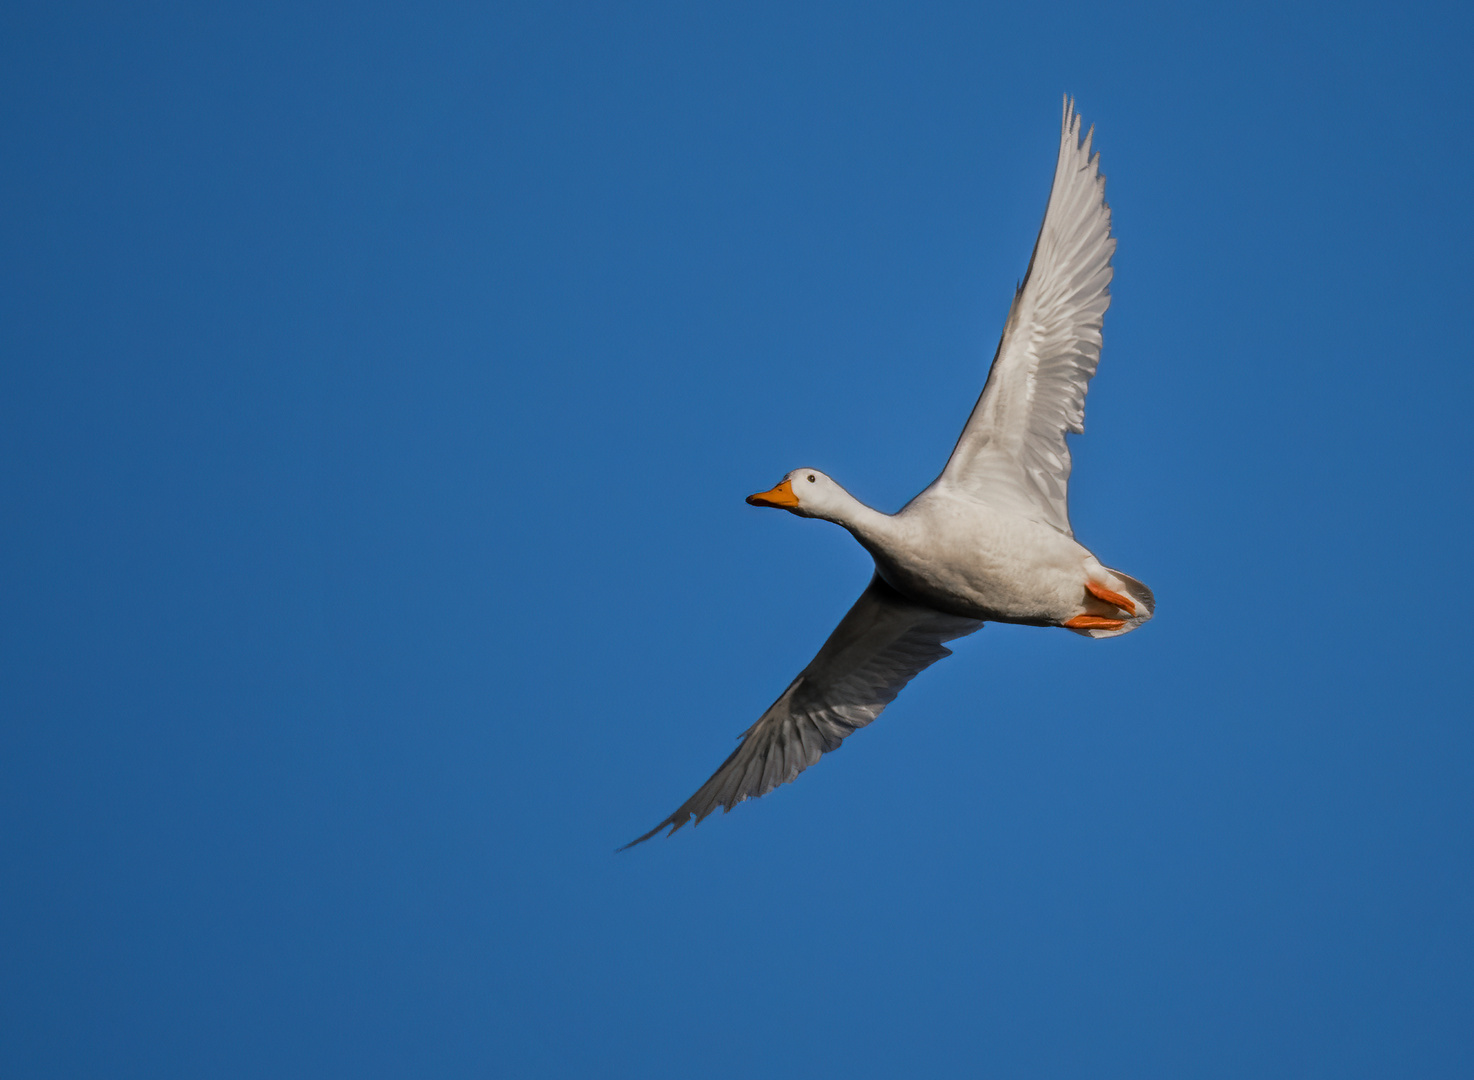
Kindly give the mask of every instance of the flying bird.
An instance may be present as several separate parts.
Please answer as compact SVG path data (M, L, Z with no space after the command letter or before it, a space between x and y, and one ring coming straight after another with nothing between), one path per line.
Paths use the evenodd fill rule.
M1064 628L1094 638L1124 635L1152 618L1154 595L1143 583L1103 564L1074 538L1066 504L1071 458L1065 435L1083 432L1084 397L1098 363L1115 246L1098 153L1091 155L1093 127L1080 139L1080 120L1066 97L1058 158L1046 212L1025 276L1017 289L985 385L946 466L936 480L893 516L867 507L819 469L797 468L772 489L748 497L747 503L834 522L847 529L875 560L874 578L813 659L752 727L714 775L661 824L625 847L711 814L790 782L854 731L871 723L917 673L951 653L944 643L974 633L989 621Z

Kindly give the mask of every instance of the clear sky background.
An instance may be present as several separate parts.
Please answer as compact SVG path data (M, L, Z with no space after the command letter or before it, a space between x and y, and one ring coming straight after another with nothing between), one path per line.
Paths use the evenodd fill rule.
M1470 589L1471 14L1457 4L74 4L11 2L0 16L4 280L0 284L0 687L0 1074L40 1077L1466 1077L1474 1073L1474 785ZM976 396L1045 205L1065 91L1096 126L1120 248L1102 362L1076 449L1072 517L1081 541L1156 590L1156 620L1120 641L991 625L918 679L879 720L790 786L665 840L613 854L687 797L814 651L868 579L868 558L841 529L742 504L798 465L823 467L869 504L894 511L937 474Z

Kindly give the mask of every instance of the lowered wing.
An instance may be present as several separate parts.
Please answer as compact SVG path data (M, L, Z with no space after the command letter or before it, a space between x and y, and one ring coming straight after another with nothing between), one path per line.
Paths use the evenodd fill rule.
M872 722L918 672L952 652L942 643L976 632L982 621L948 615L904 598L876 575L812 661L756 723L743 734L741 744L706 783L662 823L625 847L640 843L669 825L672 833L694 817L698 823L720 806L725 812L741 801L763 795L782 783L790 782L827 752L836 749L848 734Z

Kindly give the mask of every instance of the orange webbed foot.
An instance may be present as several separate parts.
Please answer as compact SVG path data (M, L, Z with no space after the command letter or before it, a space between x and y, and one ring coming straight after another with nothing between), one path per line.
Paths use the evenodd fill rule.
M1136 605L1134 601L1123 595L1112 591L1088 579L1085 584L1086 590L1099 599L1111 604L1131 615L1136 614Z
M1108 618L1083 614L1071 618L1062 624L1065 628L1080 629L1120 630L1125 624L1125 620Z

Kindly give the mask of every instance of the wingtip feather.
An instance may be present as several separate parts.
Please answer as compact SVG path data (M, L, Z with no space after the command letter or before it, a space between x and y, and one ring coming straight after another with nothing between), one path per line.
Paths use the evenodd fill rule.
M679 812L667 818L650 831L616 849L615 853L619 853L646 841L652 838L668 826L671 830L665 835L670 836L690 821L691 814L688 810L678 821Z

